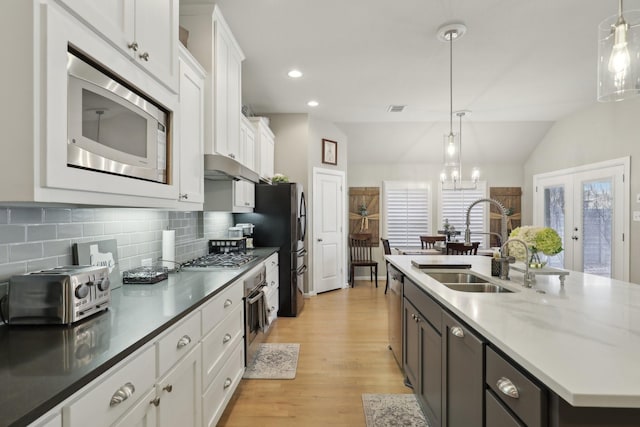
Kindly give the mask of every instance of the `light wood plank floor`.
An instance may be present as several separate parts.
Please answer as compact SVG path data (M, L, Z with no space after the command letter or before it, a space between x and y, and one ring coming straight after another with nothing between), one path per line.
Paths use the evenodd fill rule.
M388 346L387 317L387 298L384 292L384 281L380 282L378 289L369 281L357 281L355 287L328 292L306 300L304 309L298 318L278 318L266 342L281 343L301 343L296 378L292 380L242 380L220 421L218 426L365 426L361 397L362 393L412 393L403 383L403 377Z

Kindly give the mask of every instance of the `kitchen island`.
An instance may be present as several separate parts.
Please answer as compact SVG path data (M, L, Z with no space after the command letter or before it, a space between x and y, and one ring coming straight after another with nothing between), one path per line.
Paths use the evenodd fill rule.
M572 271L566 278L563 288L557 276L537 276L533 289L522 286L523 274L512 270L510 282L491 276L491 258L479 256L412 256L386 255L386 259L400 270L413 284L441 306L444 316L451 314L479 335L486 346L487 359L490 348L510 359L538 383L550 390L549 407L553 406L553 400L557 395L556 404L579 408L640 408L640 371L637 359L640 352L640 286L633 284ZM412 260L429 264L458 262L472 265L470 270L511 291L506 293L478 293L453 290L427 275L428 270L422 270L412 265ZM635 417L636 422L622 425L640 425L640 409L602 409L615 417L619 415ZM442 340L446 338L442 328Z
M243 275L258 265L278 248L253 249L257 259L237 269L210 271L184 271L169 274L169 279L152 285L125 285L111 292L112 301L109 309L70 326L0 326L0 380L5 391L0 395L0 426L26 425L56 406L111 368L154 340L164 332L219 294Z

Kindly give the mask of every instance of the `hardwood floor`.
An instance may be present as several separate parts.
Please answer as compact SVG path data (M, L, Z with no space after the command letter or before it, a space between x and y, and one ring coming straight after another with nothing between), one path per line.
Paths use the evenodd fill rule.
M243 380L225 411L218 426L365 426L361 397L362 393L411 393L410 389L404 386L403 377L388 346L387 317L387 298L384 292L384 280L376 287L369 281L357 281L355 287L328 292L306 300L304 309L298 318L278 318L266 342L277 343L301 343L296 378L292 380Z

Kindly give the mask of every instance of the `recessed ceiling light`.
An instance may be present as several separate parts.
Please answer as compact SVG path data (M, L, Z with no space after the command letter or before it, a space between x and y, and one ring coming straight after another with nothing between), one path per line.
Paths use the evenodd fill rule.
M299 78L303 76L303 74L301 71L296 69L293 69L288 72L288 76L292 78Z
M317 107L319 105L318 101L312 100L307 103L307 105L310 107Z

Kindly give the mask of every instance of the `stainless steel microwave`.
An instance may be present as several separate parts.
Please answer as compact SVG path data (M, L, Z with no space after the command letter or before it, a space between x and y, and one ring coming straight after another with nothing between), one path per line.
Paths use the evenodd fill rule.
M167 139L169 114L146 97L117 79L106 74L79 55L68 51L67 71L68 75L67 160L68 166L163 183L167 183L168 144Z

